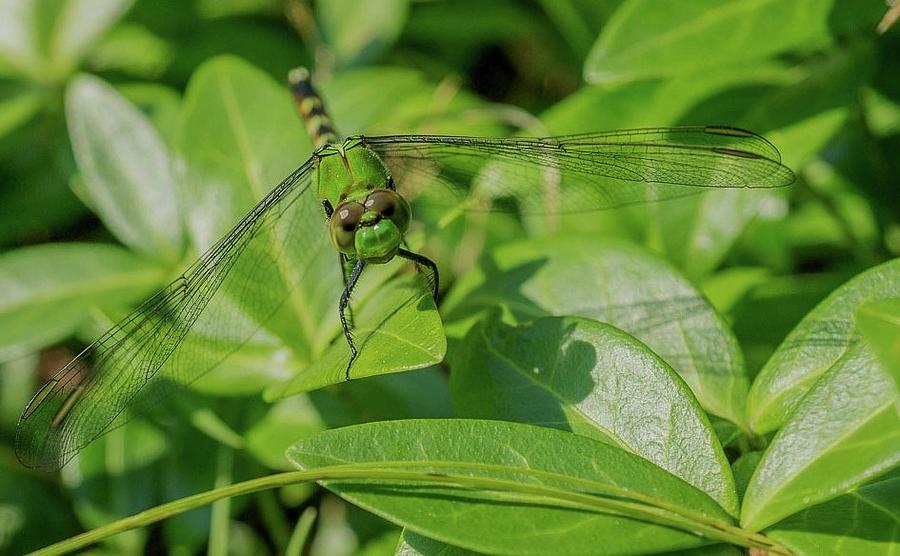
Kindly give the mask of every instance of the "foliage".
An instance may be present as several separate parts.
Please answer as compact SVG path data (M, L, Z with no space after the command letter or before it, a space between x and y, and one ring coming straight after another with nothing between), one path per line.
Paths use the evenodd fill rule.
M886 554L898 551L900 434L900 170L900 32L874 33L885 6L880 0L698 0L662 3L645 0L370 2L271 0L201 0L173 3L144 0L0 1L0 454L0 553L20 554L101 526L91 540L107 553L443 554L737 553L750 547L782 554ZM366 274L354 299L361 373L348 384L341 379L347 355L335 310L342 282L334 256L313 258L287 304L246 343L208 348L229 358L189 387L133 408L134 418L87 447L57 476L23 469L13 455L16 417L40 382L147 296L176 277L309 155L312 147L283 81L290 67L314 64L316 82L339 131L345 134L549 135L646 126L725 124L754 129L775 143L798 178L792 188L770 191L728 190L586 215L453 214L416 202L409 243L439 262L443 292L436 307L419 277L399 262ZM320 219L302 221L293 249L331 254ZM236 294L233 327L256 323L252 305ZM284 285L273 278L252 291L255 296ZM277 252L278 269L291 269L291 255ZM122 519L165 502L139 519Z

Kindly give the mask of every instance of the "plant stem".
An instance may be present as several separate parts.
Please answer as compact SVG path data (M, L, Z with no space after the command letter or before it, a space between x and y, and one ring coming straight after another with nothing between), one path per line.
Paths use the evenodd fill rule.
M284 553L287 556L301 556L303 548L307 543L318 512L315 507L308 507L303 512L297 522L289 543Z
M408 466L417 462L380 462L380 467L369 464L354 464L323 467L311 470L281 473L226 486L161 505L65 540L33 553L42 556L62 554L83 548L117 533L144 526L221 499L301 482L318 481L352 481L356 480L424 483L473 490L485 490L510 496L518 502L548 504L577 510L619 515L674 528L708 538L741 546L763 549L773 554L790 556L791 552L762 535L745 531L729 523L708 518L700 522L660 507L606 496L538 484L529 484L503 479L418 471L401 471L390 468L402 465ZM524 473L528 471L520 468L504 468L509 474ZM559 476L567 480L572 477Z
M218 556L227 554L229 542L229 533L231 506L230 502L231 497L216 500L212 505L210 520L209 547L207 552L209 556ZM215 491L231 484L233 459L233 449L225 444L220 444L218 452L215 485Z

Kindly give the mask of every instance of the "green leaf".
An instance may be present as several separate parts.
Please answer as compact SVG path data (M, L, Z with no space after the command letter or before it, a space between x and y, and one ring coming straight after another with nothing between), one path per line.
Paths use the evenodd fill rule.
M305 396L291 396L276 403L246 434L246 449L268 467L275 469L292 469L284 454L286 449L298 439L326 429L378 420L449 417L452 413L446 378L434 368L407 375L382 375L363 380L354 380L334 388L325 388L311 392Z
M356 325L353 332L359 354L351 369L351 377L355 379L371 376L417 369L437 364L442 360L447 347L441 321L429 288L417 275L405 280L397 279L381 287L378 294L364 301L354 314ZM273 400L344 381L344 373L350 358L350 350L340 337L315 362L284 384L274 385L265 392L266 399Z
M196 5L196 10L202 17L211 18L216 18L252 14L276 14L284 8L279 4L278 0L197 0Z
M80 528L72 512L69 502L54 482L25 470L13 459L0 465L0 537L0 552L7 554L24 554L53 542L58 541L78 533Z
M184 186L181 194L188 216L188 228L197 251L205 251L227 232L266 194L310 155L311 146L286 89L249 64L233 57L217 57L200 67L190 81L184 100L177 141L180 155L184 162ZM254 315L253 295L247 293L248 285L238 281L230 291L228 283L218 295L233 296L236 307L232 310L248 321L264 321L263 331L269 333L267 338L255 335L264 351L277 349L281 343L291 348L293 357L302 364L309 361L334 335L338 327L336 305L342 283L336 254L331 257L307 257L305 253L294 253L289 247L313 253L327 248L322 221L307 218L297 223L295 237L306 237L305 245L284 246L284 237L276 236L276 231L266 231L253 247L259 250L258 260L265 260L275 269L266 275L267 283L253 284L256 295L283 294L286 300L276 314ZM292 268L323 280L321 286L313 280L297 281ZM309 260L316 262L307 269L300 266Z
M13 68L23 75L37 81L61 81L75 69L89 48L113 26L131 7L133 0L70 0L22 2L17 0L3 0L0 4L0 62Z
M170 156L158 133L143 114L100 79L82 74L69 85L66 98L66 115L74 152L83 181L83 195L105 224L121 241L142 254L173 264L182 254L184 237L176 196L175 183Z
M89 58L90 67L96 72L108 72L119 71L149 79L159 79L175 55L173 45L143 26L132 24L122 24L113 29L93 50Z
M37 75L40 67L44 62L39 45L38 28L38 11L40 7L40 2L23 2L15 0L2 0L0 4L0 65L4 70L11 69L23 75Z
M708 191L700 196L682 199L656 206L661 239L668 259L673 260L690 278L699 279L714 271L728 254L739 236L759 213L766 210L777 212L784 203L780 199L780 192L762 191L753 191L746 189Z
M460 348L462 354L452 360L451 387L455 406L461 416L516 421L563 429L619 445L643 457L705 492L733 516L738 514L738 500L728 463L707 418L687 386L669 366L648 348L628 334L612 326L587 319L549 317L513 329L492 318L473 328Z
M799 554L814 554L818 556L841 556L855 554L895 554L900 552L900 475L895 471L883 479L825 503L811 507L780 522L767 530L766 534Z
M813 308L852 275L843 271L839 273L803 273L794 275L772 276L747 290L735 304L725 312L732 323L732 327L743 349L749 374L756 375L777 349L784 339ZM734 274L727 270L723 275L726 280Z
M585 481L589 481L593 492L613 489L621 499L638 498L728 523L728 515L704 494L652 464L617 447L558 430L504 422L454 419L396 421L368 424L327 431L296 443L287 454L299 468L308 469L337 464L389 462L408 468L421 467L433 473L463 473L468 476L512 481L529 485L584 490ZM608 553L628 551L652 552L697 546L705 541L688 533L623 516L562 508L499 497L497 492L422 484L394 482L387 484L363 481L322 482L326 487L353 503L423 535L468 549L490 553L543 554L582 554L595 552L599 542Z
M705 409L739 424L743 423L747 381L739 348L726 323L692 285L665 262L641 249L625 243L578 235L562 235L501 246L482 262L481 266L460 279L442 305L447 323L462 322L480 312L499 305L507 308L517 321L523 322L550 315L576 315L609 323L633 335L648 346L680 374Z
M870 87L865 87L862 92L862 96L863 106L866 113L866 120L870 128L872 133L878 137L886 137L900 132L900 104L893 100L883 95L877 90Z
M893 378L896 387L900 390L900 297L875 301L862 305L855 314L855 322L863 337L871 346L883 367Z
M450 545L418 534L410 530L405 529L402 534L394 556L479 556L480 553Z
M45 100L45 96L41 91L32 89L15 82L0 82L0 138L6 135L35 116L41 108Z
M57 69L58 75L64 75L73 71L86 51L131 8L135 0L67 0L59 11L59 16L53 26L53 33L47 44L48 58Z
M170 87L153 83L135 82L116 85L118 91L126 98L148 116L150 120L168 144L174 144L177 134L181 109L181 97L179 92Z
M799 169L812 160L842 127L859 102L859 90L869 82L877 71L877 52L868 42L859 41L844 49L830 51L828 56L809 67L799 80L786 86L769 90L768 94L752 96L752 108L733 120L735 124L765 134L768 139L780 149L785 164L792 168Z
M184 200L187 207L189 227L193 241L201 251L207 249L246 214L263 196L309 157L313 146L303 128L285 84L277 83L263 72L238 58L221 55L203 64L193 75L186 91L177 141L179 153L186 161Z
M900 463L900 416L894 407L899 395L866 342L858 341L816 382L793 412L792 417L776 435L759 464L746 490L742 510L741 522L744 527L755 531L766 527L809 506L838 496Z
M900 297L900 259L896 259L863 272L833 292L804 318L785 339L757 376L751 388L748 400L748 414L752 429L759 433L774 431L786 422L805 394L825 371L832 367L845 351L859 337L853 322L855 312L864 304L875 300Z
M369 134L401 134L425 128L431 133L478 135L486 136L503 134L507 128L498 124L499 115L486 111L489 105L473 94L460 90L443 102L440 110L435 109L435 98L445 95L446 84L437 84L430 81L421 72L401 67L386 66L382 67L361 67L342 72L331 79L319 81L318 85L338 131L347 135L362 133Z
M737 490L742 499L747 487L753 475L761 460L763 455L763 451L751 451L743 454L732 464L732 469Z
M351 65L376 59L380 54L395 42L403 28L408 13L408 0L372 0L362 3L351 0L318 0L316 4L316 18L326 41L333 50L335 57L339 65Z
M28 247L8 252L0 256L0 358L5 359L40 348L69 336L87 319L92 308L114 308L128 306L162 283L165 278L164 270L118 247L108 245L67 243Z
M749 84L745 85L753 94L747 96L747 104L735 103L733 96L742 92L725 91L720 94L723 110L716 110L716 97L699 105L685 117L687 122L725 121L763 133L780 149L787 165L798 169L809 162L841 128L850 113L849 107L857 102L858 90L873 72L873 54L870 48L857 47L834 53L799 80L759 89ZM691 277L703 276L716 268L724 259L735 242L754 219L783 219L788 217L787 203L783 198L787 191L767 192L734 189L716 191L655 206L658 216L652 220L659 223L661 243L669 259L674 261ZM816 236L818 248L822 237Z
M613 14L589 55L584 68L585 80L591 83L608 83L692 73L719 66L744 64L796 48L820 47L830 41L827 23L832 3L819 0L796 0L789 2L774 0L697 0L687 3L658 3L651 0L632 0L625 3Z
M585 86L556 104L541 115L541 120L547 127L550 134L573 133L622 128L649 127L682 123L693 107L719 95L728 95L743 87L762 88L785 86L795 81L793 70L780 63L766 61L756 63L749 68L745 66L713 68L699 75L679 76L663 80L651 80L609 85ZM699 123L696 118L687 118L693 124Z

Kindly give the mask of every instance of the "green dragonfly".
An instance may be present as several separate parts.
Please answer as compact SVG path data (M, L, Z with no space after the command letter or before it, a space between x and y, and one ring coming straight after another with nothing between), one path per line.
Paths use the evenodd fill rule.
M545 138L493 138L427 135L357 136L339 140L305 68L290 73L291 89L316 148L310 158L261 199L253 209L170 285L158 292L84 350L39 389L23 411L16 431L16 453L25 466L58 469L89 443L128 420L128 410L150 395L165 395L168 385L183 386L204 375L251 338L284 304L289 291L300 283L319 285L309 268L322 268L322 257L338 258L344 277L343 292L334 301L350 356L344 375L349 380L359 351L352 335L351 297L365 267L406 258L428 274L435 299L440 287L437 265L424 255L410 250L403 239L411 220L411 200L447 208L448 215L464 211L514 211L521 214L581 213L691 195L705 190L725 188L771 188L789 185L795 179L772 144L753 132L726 126L707 126L622 130ZM322 234L299 234L300 223L322 221Z

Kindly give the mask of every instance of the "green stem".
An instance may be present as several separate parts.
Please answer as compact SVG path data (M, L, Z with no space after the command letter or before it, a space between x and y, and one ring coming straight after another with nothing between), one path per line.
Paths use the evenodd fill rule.
M207 554L211 556L224 555L228 553L230 516L231 510L230 497L217 500L212 504L210 520L211 521ZM218 452L215 485L215 491L232 483L233 450L225 444L221 444Z
M227 486L162 505L62 541L33 553L42 556L68 553L90 545L114 534L150 524L221 499L301 482L318 481L351 481L355 480L412 482L475 490L486 490L504 495L512 495L515 501L545 504L585 511L619 515L675 528L715 540L752 548L759 548L778 555L791 556L789 551L762 535L745 531L728 523L706 518L699 522L656 506L538 484L525 484L510 480L441 473L400 471L389 468L404 465L408 468L413 462L382 463L379 468L365 464L338 465L308 470L282 473ZM529 471L516 468L503 468L509 473L523 473Z
M279 552L283 552L289 544L291 536L290 525L284 514L276 496L270 489L266 491L261 491L257 497L257 502L261 517L267 531L268 531L273 543L277 548Z
M291 536L290 541L284 553L287 556L301 556L304 547L307 543L318 512L315 507L308 507L301 515Z

